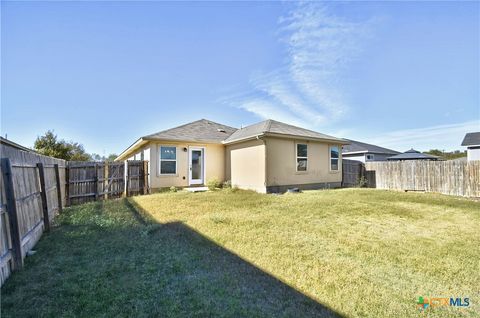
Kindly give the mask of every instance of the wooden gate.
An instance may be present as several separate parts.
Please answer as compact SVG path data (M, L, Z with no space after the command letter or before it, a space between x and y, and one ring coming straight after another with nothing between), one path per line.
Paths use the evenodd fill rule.
M359 161L343 159L342 162L342 170L343 176L342 187L354 187L359 186L362 176L365 176L365 168L363 163Z

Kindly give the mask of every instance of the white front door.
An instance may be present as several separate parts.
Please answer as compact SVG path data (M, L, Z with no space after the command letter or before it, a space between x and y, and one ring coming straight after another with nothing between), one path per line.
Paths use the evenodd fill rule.
M189 150L189 185L204 184L204 168L205 164L204 155L204 148L195 148L191 147Z

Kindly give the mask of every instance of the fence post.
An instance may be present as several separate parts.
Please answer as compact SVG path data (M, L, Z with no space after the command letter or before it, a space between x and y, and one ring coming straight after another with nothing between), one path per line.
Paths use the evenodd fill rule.
M57 194L58 206L58 212L60 213L63 211L62 202L61 187L59 170L59 166L58 164L54 164L55 175L56 181Z
M125 196L128 197L129 187L129 171L128 160L126 160L125 163L125 172L124 170L125 176Z
M144 182L143 195L148 194L149 185L148 184L148 161L143 161L143 184Z
M48 209L48 204L46 194L45 178L44 169L43 163L37 163L37 167L39 172L39 177L41 192L40 191L41 196L43 215L44 224L46 232L50 231L50 223Z
M66 202L66 206L70 206L71 202L70 201L70 178L69 173L70 175L70 170L67 161L65 171L65 188Z
M10 231L12 246L13 265L13 269L21 269L23 266L23 262L21 246L21 239L17 212L15 195L14 191L13 178L12 172L11 165L9 158L1 158L1 165L3 174L4 186L7 204L7 208L10 226Z
M108 199L108 195L110 191L109 183L109 163L110 162L106 161L104 163L104 187L103 185L104 191L104 199L106 200Z
M95 201L99 200L98 199L98 170L98 166L96 162L94 165L95 172L94 170L94 177L95 193Z

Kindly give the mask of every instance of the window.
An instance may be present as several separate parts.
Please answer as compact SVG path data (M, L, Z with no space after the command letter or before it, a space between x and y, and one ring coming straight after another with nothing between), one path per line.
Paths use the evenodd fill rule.
M307 171L307 144L297 144L296 147L296 170L300 172L301 171Z
M374 155L372 154L367 154L366 157L367 160L373 160L374 159Z
M335 171L339 170L339 150L338 146L330 146L330 170Z
M176 158L176 147L172 147L162 146L160 148L160 174L172 175L177 173L176 172L177 165Z

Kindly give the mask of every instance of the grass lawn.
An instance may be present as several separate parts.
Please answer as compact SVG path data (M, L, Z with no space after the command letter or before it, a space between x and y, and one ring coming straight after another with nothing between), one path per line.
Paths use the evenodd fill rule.
M100 202L69 208L58 218L52 232L44 235L36 247L37 253L26 259L25 269L14 274L1 289L1 317L52 316L125 316L202 317L209 316L246 317L296 317L341 316L364 317L420 317L415 301L420 297L470 297L470 307L462 309L451 307L430 309L428 317L479 316L480 202L434 194L406 193L366 189L341 189L282 195L264 195L246 191L222 191L203 193L163 193L105 202Z

